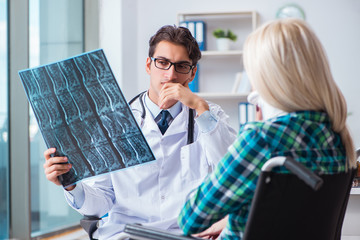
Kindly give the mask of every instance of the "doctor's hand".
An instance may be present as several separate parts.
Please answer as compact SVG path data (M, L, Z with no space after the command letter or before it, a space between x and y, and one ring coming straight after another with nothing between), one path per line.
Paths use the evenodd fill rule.
M159 107L162 109L167 109L174 105L178 101L182 102L182 103L190 108L195 109L198 115L200 115L205 111L209 110L209 106L205 100L194 93L190 90L188 86L188 82L186 82L184 86L179 83L173 83L169 82L165 83L160 91L159 102Z
M45 170L45 174L47 179L57 185L61 185L60 180L59 182L58 176L68 172L71 168L73 166L69 163L67 163L68 161L69 160L65 157L51 157L51 153L52 154L56 152L56 148L49 148L44 152L45 162L43 166ZM76 184L65 189L69 191L75 188Z
M226 216L226 217L215 223L210 227L204 231L202 232L197 234L193 234L192 236L207 239L218 239L219 236L221 232L226 226L228 220L228 216Z

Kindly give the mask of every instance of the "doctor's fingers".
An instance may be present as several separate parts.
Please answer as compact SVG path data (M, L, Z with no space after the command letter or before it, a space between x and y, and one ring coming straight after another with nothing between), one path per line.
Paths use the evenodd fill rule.
M45 160L47 160L51 158L51 154L54 154L56 152L56 148L50 148L46 150L45 149L44 154Z
M176 84L169 87L162 88L161 92L160 90L160 100L171 99L175 100L180 101L186 105L193 99L197 96L193 93L192 93L190 89L183 86L179 84Z
M51 167L55 165L68 165L65 163L68 163L68 158L66 157L52 157L45 161L44 165L43 166L45 169Z
M44 171L47 177L50 180L48 177L56 177L63 174L67 172L71 169L72 165L70 164L56 164L48 165L44 164Z
M160 91L160 95L162 93L172 92L173 93L178 93L191 92L191 91L188 86L189 85L185 83L185 85L181 84L182 83L178 83L166 82L162 87Z
M59 175L62 175L58 173L60 172L52 172L48 174L46 174L46 178L51 182L52 182L57 185L61 185L61 183L58 178Z
M160 91L159 96L160 99L163 99L167 97L171 97L176 98L177 94L178 96L182 88L184 88L181 84L175 83L167 83L165 84L164 84ZM177 98L176 100L178 100Z
M159 107L162 109L167 109L173 105L178 101L178 98L172 92L174 91L167 89L162 89L160 92L158 102Z

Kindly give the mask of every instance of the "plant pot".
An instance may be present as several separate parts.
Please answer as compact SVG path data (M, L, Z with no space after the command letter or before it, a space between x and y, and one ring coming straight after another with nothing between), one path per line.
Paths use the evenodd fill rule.
M217 50L221 51L225 51L230 50L230 39L228 38L219 38L215 40L217 41L216 42Z

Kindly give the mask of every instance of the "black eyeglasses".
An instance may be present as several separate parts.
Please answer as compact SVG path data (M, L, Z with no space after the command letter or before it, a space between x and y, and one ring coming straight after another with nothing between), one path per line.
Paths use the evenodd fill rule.
M169 61L169 60L162 58L155 58L151 57L151 60L153 60L155 64L155 67L160 68L158 69L166 70L170 69L171 66L174 65L175 71L182 74L186 74L190 72L190 71L195 67L187 63L183 62L174 63Z

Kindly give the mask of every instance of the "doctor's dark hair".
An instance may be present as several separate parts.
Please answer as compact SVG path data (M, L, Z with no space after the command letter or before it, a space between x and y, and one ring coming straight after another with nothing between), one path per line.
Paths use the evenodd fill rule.
M150 38L149 43L149 57L153 57L156 48L158 43L162 41L166 41L184 46L187 50L189 57L192 61L192 65L196 66L197 63L201 57L201 52L199 48L198 44L196 40L191 33L187 28L168 25L162 27Z

